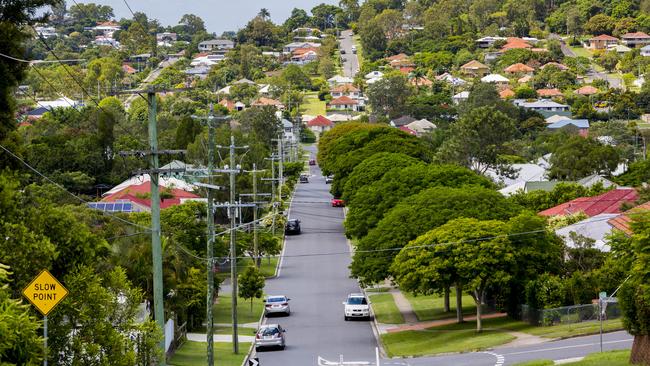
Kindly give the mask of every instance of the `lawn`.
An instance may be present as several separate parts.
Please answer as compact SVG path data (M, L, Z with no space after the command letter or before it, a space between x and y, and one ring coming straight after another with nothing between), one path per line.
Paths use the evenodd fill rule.
M424 296L422 295L414 296L405 292L406 299L408 299L416 315L420 321L438 320L442 319L453 318L456 316L456 302L455 291L452 289L450 296L450 312L444 312L444 300L443 296L437 294ZM464 294L462 299L463 301L463 313L466 315L473 315L477 312L473 298L469 295Z
M363 56L363 50L362 45L360 41L360 36L358 35L354 35L353 38L353 44L356 46L357 50L358 64L360 69L362 66L364 61Z
M206 344L201 342L186 341L176 352L169 362L169 365L180 366L184 366L205 365L206 361ZM239 342L239 354L236 355L232 353L232 343L218 342L214 342L214 352L215 364L222 366L240 366L242 363L251 344L244 342Z
M593 57L593 53L589 50L583 47L578 47L570 46L570 49L579 57L584 57L591 58Z
M325 102L318 99L318 92L307 92L304 98L304 102L301 107L301 111L303 114L315 116L320 115L326 115L326 106Z
M382 293L380 294L371 295L369 299L371 301L374 314L378 322L386 324L404 324L404 319L401 313L397 307L394 301L393 295L389 293Z
M389 357L400 356L421 356L452 352L466 352L479 350L507 343L516 338L498 329L492 329L491 325L493 321L489 319L484 321L485 330L481 333L475 333L475 322L442 326L419 331L408 331L384 334L381 338Z
M223 335L228 335L232 334L232 326L214 326L214 334ZM238 327L238 334L248 336L253 335L257 328ZM190 333L207 333L207 330L205 326L195 329Z
M530 326L521 331L530 334L548 338L563 338L572 337L580 335L594 334L599 333L600 325L599 321L591 321L581 323L560 325L545 327L538 327ZM606 332L624 329L623 328L621 319L616 319L612 320L603 321L603 330Z
M267 278L275 276L277 265L279 258L277 257L271 257L269 258L262 258L261 261L260 271ZM238 269L240 272L249 266L253 264L252 258L245 258L238 261Z
M250 300L239 298L237 306L238 314L238 320L239 324L258 322L263 311L264 305L261 299L253 299L253 310L251 313ZM224 323L231 324L231 296L219 296L219 303L214 306L213 315L214 313L214 323Z
M612 351L600 353L594 353L586 356L583 360L564 364L568 366L598 366L602 365L613 366L626 366L631 365L629 362L630 350L620 350L618 351ZM529 362L517 364L519 366L543 366L554 365L554 362L550 360L538 360Z

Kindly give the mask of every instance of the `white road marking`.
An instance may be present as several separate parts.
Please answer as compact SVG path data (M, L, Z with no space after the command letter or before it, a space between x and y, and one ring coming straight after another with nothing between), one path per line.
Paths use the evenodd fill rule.
M533 353L538 352L542 352L559 350L575 348L586 347L598 345L601 343L586 343L588 344L583 344L567 346L540 349L536 350L530 350L521 352L505 353L503 355L516 355ZM629 339L613 341L603 342L603 345L629 342L633 342L633 338L629 338Z
M503 355L492 352L487 352L487 351L485 352L481 352L495 357L496 359L496 361L495 366L501 366L503 365L505 361L505 357Z
M559 365L569 363L578 362L583 360L585 358L583 357L576 357L572 358L558 360L555 360L554 363L555 365Z

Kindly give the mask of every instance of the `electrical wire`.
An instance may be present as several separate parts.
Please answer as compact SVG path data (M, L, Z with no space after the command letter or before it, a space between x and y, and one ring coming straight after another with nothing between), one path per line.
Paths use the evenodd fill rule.
M27 60L18 58L2 53L0 53L0 57L4 57L11 60L24 63L27 63L31 65L35 64L48 63L70 62L72 62L87 61L84 59L74 59L54 60Z

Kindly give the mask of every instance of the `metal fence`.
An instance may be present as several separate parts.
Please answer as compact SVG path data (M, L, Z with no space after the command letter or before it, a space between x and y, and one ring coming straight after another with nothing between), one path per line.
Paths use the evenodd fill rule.
M573 324L582 322L599 320L599 306L597 302L594 304L587 304L561 307L550 309L534 309L526 305L522 305L522 320L532 325L541 326L548 326L564 324ZM607 299L603 304L603 320L616 319L621 316L621 310L616 299Z

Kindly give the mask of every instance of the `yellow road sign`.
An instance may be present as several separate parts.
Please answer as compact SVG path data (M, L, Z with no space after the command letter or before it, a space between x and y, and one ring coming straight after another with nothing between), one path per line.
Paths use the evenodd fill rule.
M23 295L46 317L56 305L60 302L68 295L68 291L48 270L44 269L39 275L35 277L32 281L23 291Z

